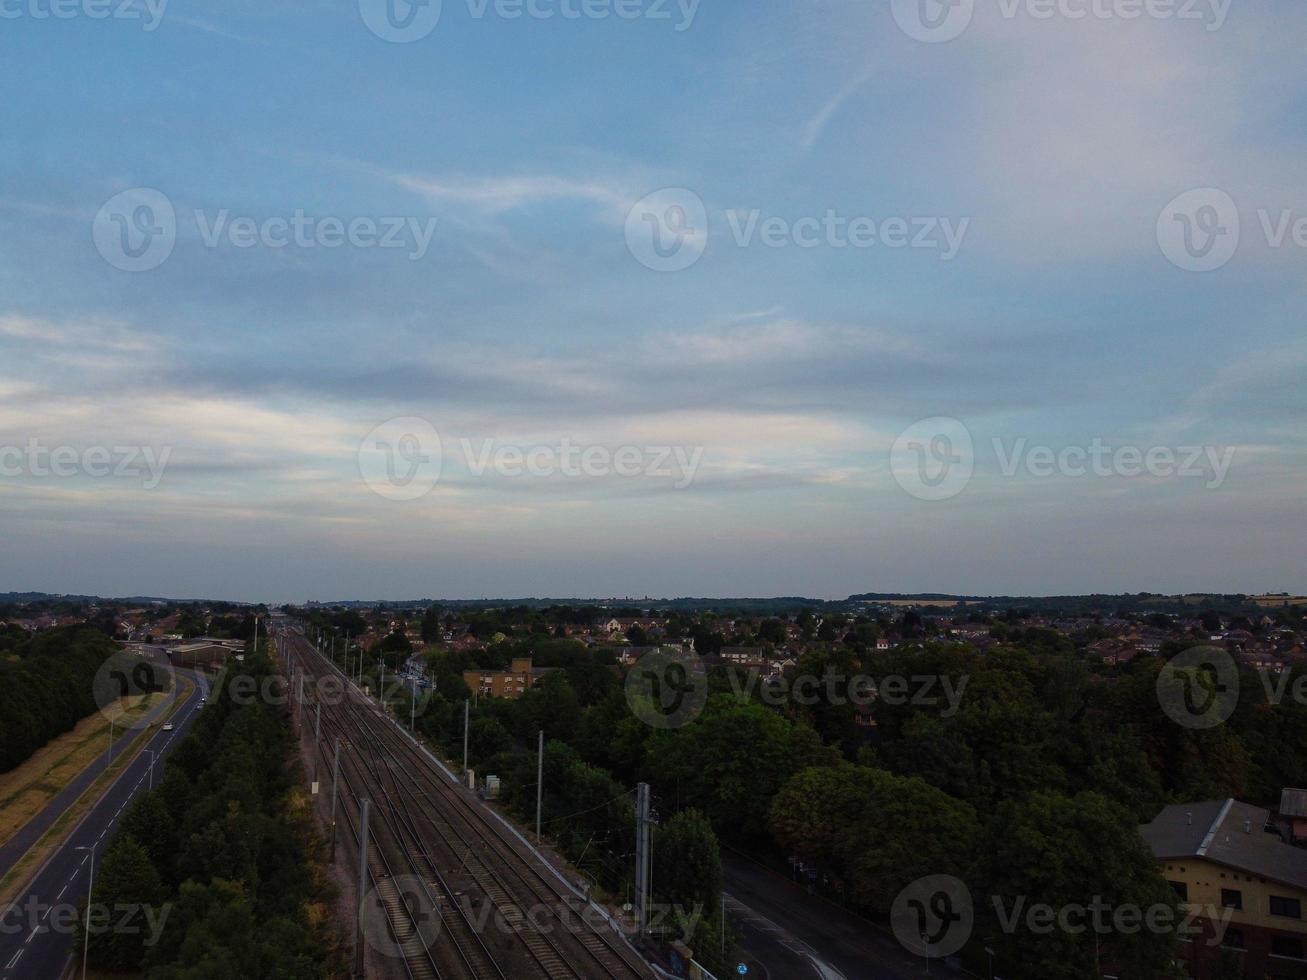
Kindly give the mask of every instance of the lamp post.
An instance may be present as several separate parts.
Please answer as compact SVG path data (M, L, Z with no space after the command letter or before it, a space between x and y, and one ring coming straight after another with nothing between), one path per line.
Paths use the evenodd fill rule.
M89 851L90 863L87 894L87 908L83 923L84 937L84 945L82 965L82 980L86 980L90 930L89 925L90 908L93 895L93 886L95 862L95 853L96 843L89 846L78 846L74 850Z
M152 792L153 784L153 771L156 751L148 749L142 749L150 755L149 772L149 780L148 789Z

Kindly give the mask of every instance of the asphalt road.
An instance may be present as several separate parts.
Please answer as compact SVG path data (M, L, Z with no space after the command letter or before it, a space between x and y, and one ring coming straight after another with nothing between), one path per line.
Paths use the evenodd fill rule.
M148 785L150 756L143 750L115 780L65 842L36 874L24 895L0 911L0 978L18 980L59 980L73 952L72 947L77 911L87 892L87 852L77 848L95 846L97 863L101 856L101 849L127 804ZM143 747L155 752L156 779L160 777L163 758L184 734L196 715L199 699L209 684L201 677L172 718L174 731L155 730ZM149 934L159 923L150 923L138 912L129 917L121 910L110 916L110 928L141 928ZM39 818L49 825L64 811L51 805ZM194 679L190 672L178 671Z
M106 747L98 759L75 777L35 815L7 842L0 849L0 877L8 873L13 867L104 770L109 761L107 738ZM164 701L149 711L143 720L153 721L171 708L172 701ZM129 751L130 745L126 739L117 739L114 749L115 755L121 751Z
M729 853L722 854L728 910L741 933L750 978L818 977L829 980L912 980L928 976L957 976L937 961L928 975L925 962L902 949L888 932L807 892L779 874Z

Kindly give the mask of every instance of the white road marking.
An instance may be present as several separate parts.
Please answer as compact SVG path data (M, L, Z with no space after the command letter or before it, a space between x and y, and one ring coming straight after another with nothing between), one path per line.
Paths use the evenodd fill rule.
M12 969L25 951L21 949L14 954L14 955L6 966L6 970Z

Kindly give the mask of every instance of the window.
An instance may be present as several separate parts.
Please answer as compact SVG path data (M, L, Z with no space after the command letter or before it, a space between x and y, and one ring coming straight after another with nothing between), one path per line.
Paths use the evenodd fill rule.
M1222 907L1237 910L1242 910L1242 891L1233 889L1221 889L1221 901Z
M1222 941L1222 946L1231 949L1238 950L1242 950L1246 949L1243 931L1238 928L1228 928L1226 931Z
M1270 915L1297 919L1301 919L1301 904L1298 899L1272 895L1270 899Z
M1303 959L1303 942L1301 938L1285 936L1273 936L1271 940L1271 955L1297 959Z
M1188 891L1187 884L1183 882L1170 881L1169 883L1181 901L1188 901Z

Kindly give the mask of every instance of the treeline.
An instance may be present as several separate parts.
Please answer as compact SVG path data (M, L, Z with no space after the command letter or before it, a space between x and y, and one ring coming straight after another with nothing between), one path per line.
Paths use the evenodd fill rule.
M8 631L0 635L0 643L6 643L9 656L0 658L0 772L7 772L23 762L50 740L70 730L82 719L97 710L92 683L99 668L116 649L110 638L98 630L87 626L74 626L52 630L30 638L20 637Z
M292 739L285 709L257 699L232 700L229 688L216 693L171 756L156 789L135 799L106 848L96 876L93 907L130 906L150 910L137 918L143 924L158 923L158 929L91 931L90 962L98 970L139 972L152 980L198 980L216 977L239 977L250 980L344 976L344 957L330 928L331 891L308 804L294 777ZM272 671L271 661L261 652L243 664L260 690Z

